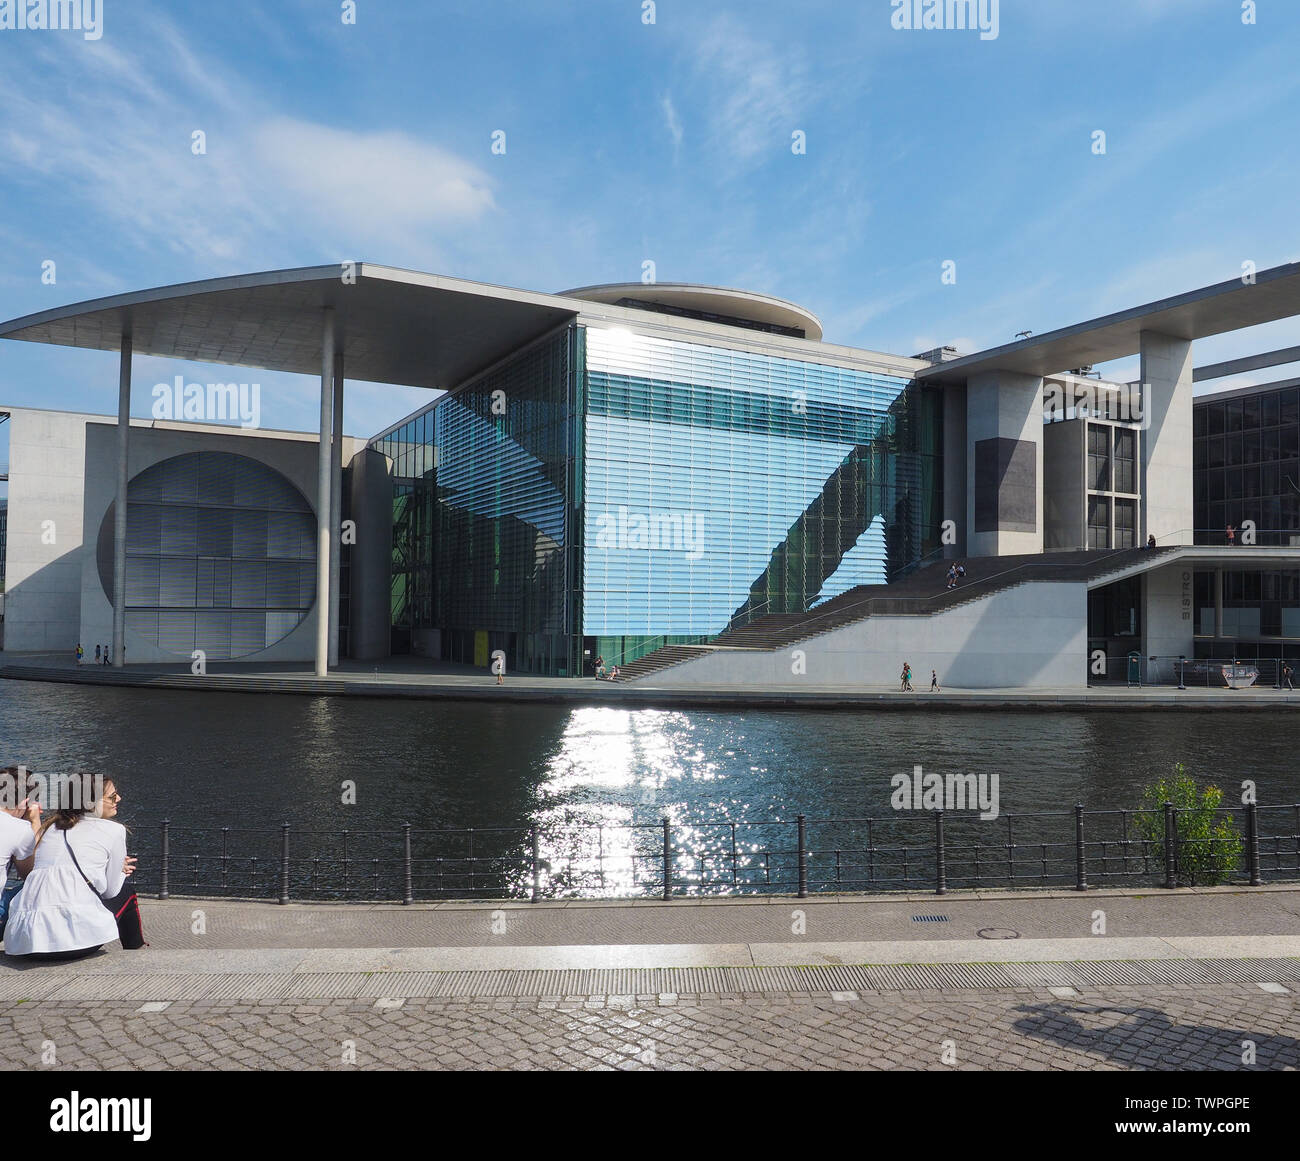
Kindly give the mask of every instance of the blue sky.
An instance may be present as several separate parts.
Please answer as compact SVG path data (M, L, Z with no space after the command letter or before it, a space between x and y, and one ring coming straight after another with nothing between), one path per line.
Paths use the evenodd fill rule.
M103 0L103 34L0 29L0 319L128 290L250 271L358 259L545 291L640 277L642 261L654 260L659 279L743 287L789 298L817 312L831 341L907 355L948 341L970 351L1237 276L1247 260L1261 269L1299 259L1300 3L1259 0L1257 25L1242 24L1242 0L1000 0L998 39L957 31L894 31L890 0L657 0L654 24L644 24L642 0L358 0L356 25L344 25L338 0L287 0L173 5ZM0 403L109 412L115 408L116 356L7 342L0 345ZM349 383L346 430L369 436L432 397L415 389ZM308 429L316 424L316 381L261 372L263 426ZM1198 364L1300 342L1300 319L1197 344ZM138 357L134 410L147 415L153 383L207 375L209 368ZM1119 377L1137 377L1136 359L1106 369ZM193 130L206 133L206 156L191 152ZM493 131L506 132L506 155L492 155ZM791 152L793 131L806 133L806 155ZM956 285L941 282L943 262L956 262ZM56 284L41 283L43 262L56 262ZM1093 154L1093 131L1106 132L1106 154Z

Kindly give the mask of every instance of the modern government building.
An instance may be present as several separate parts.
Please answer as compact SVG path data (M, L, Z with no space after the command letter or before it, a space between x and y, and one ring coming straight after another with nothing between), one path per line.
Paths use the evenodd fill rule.
M1300 361L1300 347L1196 368L1195 340L1300 314L1300 265L1285 266L961 358L948 347L909 358L826 343L813 313L767 295L694 285L619 283L544 295L360 263L216 279L75 304L0 324L0 337L119 352L115 415L0 406L0 470L9 494L0 500L0 628L7 657L101 647L118 664L217 661L313 664L318 675L348 659L376 664L398 655L560 677L591 677L596 657L621 666L628 680L687 688L815 684L831 689L893 682L903 660L941 672L948 687L1074 687L1117 674L1114 659L1140 653L1145 680L1176 680L1178 658L1300 659L1300 379L1196 396L1193 384ZM320 432L270 432L250 422L255 383L161 384L151 419L129 417L133 353L321 376ZM340 419L346 380L429 387L428 406L369 439L344 436ZM1091 366L1140 354L1139 383L1104 383ZM954 593L944 577L956 560L968 573Z

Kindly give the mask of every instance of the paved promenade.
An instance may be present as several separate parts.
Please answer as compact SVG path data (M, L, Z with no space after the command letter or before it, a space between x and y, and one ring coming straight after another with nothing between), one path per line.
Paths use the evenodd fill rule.
M6 1068L169 1069L523 1068L528 1069L1196 1069L1269 1071L1300 1069L1300 888L1152 893L975 893L946 896L537 904L289 905L193 899L142 902L151 947L134 953L115 949L75 966L0 960L0 1057Z
M1097 711L1175 709L1202 712L1208 709L1271 710L1300 707L1300 692L1261 687L1236 690L1158 685L1132 688L1120 683L1077 689L993 689L928 691L919 680L914 693L900 694L895 680L848 690L793 678L787 685L748 689L673 686L671 668L627 684L511 674L501 686L481 668L394 657L381 668L347 661L321 679L302 665L255 666L232 663L209 665L206 675L194 675L187 666L129 665L121 670L91 665L78 666L64 655L0 653L0 678L166 689L372 697L556 703L574 705L615 705L633 708L927 710L946 709Z

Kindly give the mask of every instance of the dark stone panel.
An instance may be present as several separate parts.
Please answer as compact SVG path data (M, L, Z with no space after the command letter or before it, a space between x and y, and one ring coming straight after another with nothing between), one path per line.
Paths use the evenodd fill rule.
M975 474L974 523L976 532L1037 532L1037 446L1034 442L998 437L975 442Z

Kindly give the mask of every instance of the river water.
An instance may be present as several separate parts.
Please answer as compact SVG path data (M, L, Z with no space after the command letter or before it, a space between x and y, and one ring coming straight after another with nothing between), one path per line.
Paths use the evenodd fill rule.
M291 823L293 894L401 895L402 822L413 825L416 896L528 891L530 831L537 828L550 892L578 894L638 893L661 870L661 818L670 818L673 871L680 884L731 877L756 888L789 883L788 859L777 873L756 852L794 848L792 819L900 818L890 807L892 776L914 769L997 775L1000 818L983 826L980 842L1040 838L1046 825L1006 818L1061 811L1049 828L1063 866L1074 823L1063 816L1079 802L1096 811L1139 807L1142 786L1181 760L1198 778L1224 787L1226 803L1237 803L1243 779L1256 782L1260 806L1300 802L1295 719L1288 713L713 712L163 691L0 681L0 763L23 763L41 773L91 769L114 775L124 797L120 814L142 856L141 886L156 889L161 820L168 818L172 889L273 893L284 820ZM864 844L817 821L809 824L820 881L830 877L830 849ZM906 833L881 822L872 841L917 848L933 841L931 818L917 815ZM840 886L864 886L847 861L838 867ZM475 828L475 837L432 833ZM603 831L578 832L578 824L601 824Z

